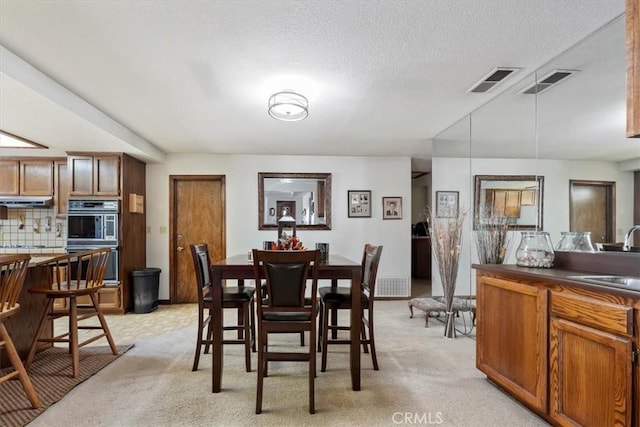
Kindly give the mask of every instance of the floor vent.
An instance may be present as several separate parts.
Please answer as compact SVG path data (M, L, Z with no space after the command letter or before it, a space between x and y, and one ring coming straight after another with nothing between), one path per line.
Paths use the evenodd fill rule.
M376 297L410 297L410 283L408 278L404 277L388 277L386 278L378 278L376 286Z
M497 67L479 81L472 86L467 92L476 93L485 93L492 89L499 83L519 69L517 68Z
M538 94L546 90L569 77L578 72L575 70L554 70L539 80L538 82L528 86L519 93L523 94Z

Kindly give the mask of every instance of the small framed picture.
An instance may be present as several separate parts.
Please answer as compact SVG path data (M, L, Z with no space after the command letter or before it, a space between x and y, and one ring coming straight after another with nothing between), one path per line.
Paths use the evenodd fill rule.
M436 217L443 218L454 218L458 216L459 191L436 191Z
M371 190L348 190L348 217L371 217Z
M383 209L383 219L402 219L402 197L382 197Z

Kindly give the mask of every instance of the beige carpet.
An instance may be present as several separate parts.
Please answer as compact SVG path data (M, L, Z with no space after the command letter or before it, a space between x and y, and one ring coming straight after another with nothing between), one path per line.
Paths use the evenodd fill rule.
M77 379L71 376L72 371L71 358L66 348L53 347L37 354L29 373L32 382L42 405L39 409L32 409L21 384L18 380L6 381L0 385L0 426L21 426L25 425L51 405L58 401L73 388L89 378L131 348L133 346L119 347L119 355L113 355L109 347L84 347L80 353L80 373Z
M308 414L307 364L299 363L272 363L265 383L262 415L254 414L256 393L255 354L253 360L254 372L244 372L243 347L225 346L223 389L219 394L211 394L211 356L203 354L199 371L191 372L195 338L195 325L156 337L142 339L127 353L75 389L33 421L30 426L223 426L321 426L389 426L407 424L429 424L447 426L547 426L544 421L493 386L475 367L475 340L466 336L450 339L443 338L443 325L433 319L427 329L421 314L410 320L406 301L381 301L376 304L376 333L380 371L372 371L370 356L362 354L362 391L351 392L347 346L334 346L330 349L327 373L318 372L316 384L316 415ZM299 348L298 336L271 337L270 343Z

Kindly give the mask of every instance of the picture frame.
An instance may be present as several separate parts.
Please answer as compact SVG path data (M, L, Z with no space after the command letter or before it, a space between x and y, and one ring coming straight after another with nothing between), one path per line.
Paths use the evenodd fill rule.
M454 218L458 217L459 213L459 191L436 191L436 218Z
M387 220L402 219L403 214L402 211L402 197L382 197L383 216L383 220Z
M357 218L355 217L366 218L371 217L371 190L348 190L348 217L351 218Z

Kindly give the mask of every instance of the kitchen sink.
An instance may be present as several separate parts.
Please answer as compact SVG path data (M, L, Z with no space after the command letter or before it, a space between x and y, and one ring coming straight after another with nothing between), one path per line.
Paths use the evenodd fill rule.
M586 281L598 284L634 290L640 290L640 277L623 276L615 275L577 275L573 276L568 276L568 278Z

